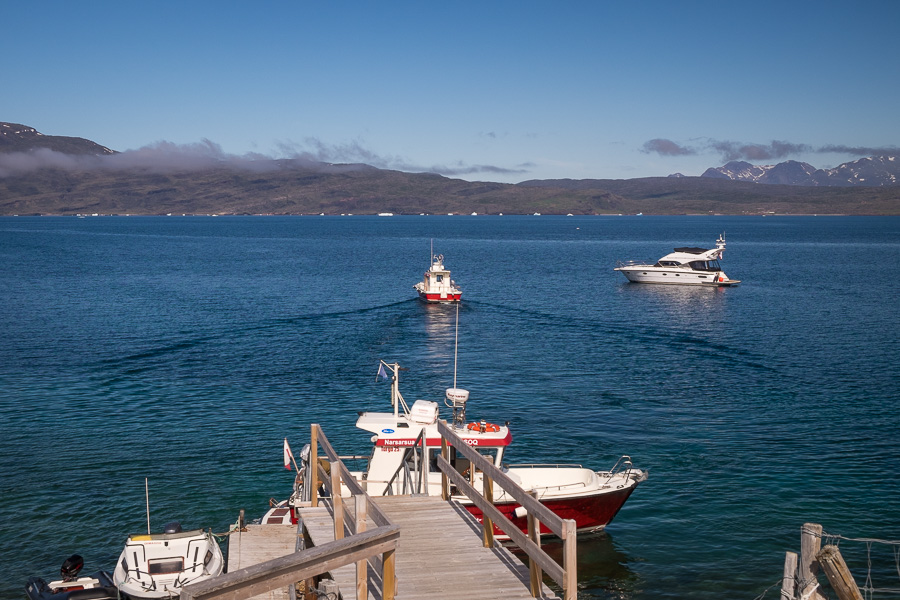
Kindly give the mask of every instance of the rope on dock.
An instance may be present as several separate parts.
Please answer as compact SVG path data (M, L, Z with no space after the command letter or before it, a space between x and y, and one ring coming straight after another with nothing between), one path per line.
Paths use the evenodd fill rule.
M761 600L765 597L768 592L774 588L779 588L782 586L783 580L779 579L778 581L767 588L760 594L752 600Z

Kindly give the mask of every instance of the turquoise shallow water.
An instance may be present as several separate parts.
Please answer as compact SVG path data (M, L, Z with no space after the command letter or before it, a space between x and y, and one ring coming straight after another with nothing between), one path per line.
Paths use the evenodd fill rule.
M260 517L270 497L285 498L292 478L281 465L281 438L298 448L308 439L309 422L320 422L341 453L365 452L369 436L352 428L357 410L387 410L389 390L373 381L379 358L402 363L404 397L439 400L453 378L454 309L416 302L412 287L427 266L431 238L465 293L460 312L459 385L472 391L469 414L512 423L514 462L560 461L607 469L623 453L651 474L605 532L578 543L581 598L686 598L755 597L780 580L785 550L798 550L800 525L810 520L844 536L900 539L900 423L897 363L900 219L815 217L432 217L154 218L0 218L0 514L12 541L0 547L0 598L19 598L27 576L53 576L64 558L75 551L86 557L86 571L112 567L127 534L145 530L144 477L149 478L153 528L172 520L224 532L241 509ZM657 259L677 245L710 246L723 230L729 242L722 265L742 286L715 290L627 284L612 268L619 259ZM882 587L900 587L890 550L876 552L872 570ZM845 549L866 574L865 550Z

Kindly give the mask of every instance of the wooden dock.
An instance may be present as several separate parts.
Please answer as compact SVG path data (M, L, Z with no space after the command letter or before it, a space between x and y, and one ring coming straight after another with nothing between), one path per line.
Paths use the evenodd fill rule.
M267 524L263 525L255 524L248 524L241 530L232 533L228 539L228 554L227 571L232 572L290 554L296 551L298 535L298 526L289 524ZM288 600L287 587L277 589L252 597L253 600Z
M396 562L398 589L397 600L452 599L469 600L531 600L528 568L508 550L497 544L487 549L482 545L481 526L463 507L434 496L386 496L372 499L401 530ZM319 507L299 509L304 532L315 546L334 540L334 523L330 508ZM344 600L356 600L356 570L352 564L331 571ZM368 599L382 600L380 582L375 570L370 564ZM558 598L544 585L542 599Z
M335 586L322 580L333 577L343 600L502 600L560 600L543 582L545 574L561 587L565 600L577 599L576 521L561 519L460 438L443 422L438 422L442 453L435 458L442 475L442 496L425 496L420 489L411 495L370 497L333 449L318 424L311 424L311 467L310 498L297 508L301 526L268 524L251 526L230 535L228 573L186 586L181 590L181 600L278 600L292 595L295 584L303 582L309 599L312 585ZM493 505L493 489L495 484L513 497L528 512L528 530L526 535ZM483 472L483 491L479 491L449 463L450 447L465 456L473 469ZM542 524L564 541L561 565L541 549L540 534ZM528 568L514 555L493 540L495 525L530 557ZM479 523L465 508L450 499L451 484L483 512L483 523ZM316 458L319 445L326 451L327 461ZM424 428L417 441L425 455ZM299 538L303 541L303 551L297 551ZM345 487L350 494L346 499L341 492ZM328 499L318 500L320 490Z

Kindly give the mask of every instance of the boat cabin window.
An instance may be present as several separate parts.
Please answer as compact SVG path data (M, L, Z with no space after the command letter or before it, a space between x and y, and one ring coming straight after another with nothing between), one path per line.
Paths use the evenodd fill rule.
M710 261L694 261L690 262L690 265L693 270L706 271L717 271L721 270L717 260L712 260Z
M440 283L443 281L443 275L439 274L436 276L436 280L439 284Z
M154 559L148 561L148 573L151 575L158 575L178 573L182 572L184 569L184 562L183 558L179 557L178 558Z
M476 447L477 452L485 457L495 466L499 468L501 464L504 447ZM457 452L455 448L451 448L451 464L458 472L463 473L469 470L470 466L470 460L461 454ZM432 466L433 470L437 470L436 459L432 459ZM437 454L440 454L440 449L437 449Z
M676 261L662 261L662 260L658 262L658 266L667 267L676 267L681 266L679 265L681 264Z

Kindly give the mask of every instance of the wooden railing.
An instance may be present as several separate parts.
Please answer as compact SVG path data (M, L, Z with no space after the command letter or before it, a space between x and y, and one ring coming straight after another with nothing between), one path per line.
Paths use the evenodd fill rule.
M542 574L546 573L563 588L565 600L575 600L577 595L576 540L576 525L574 520L561 518L539 502L486 458L468 445L442 420L438 425L442 448L437 464L442 474L442 495L444 499L450 499L450 482L483 513L482 532L485 548L493 545L493 529L495 525L529 556L531 593L533 597L540 597L542 590ZM493 487L495 483L527 510L528 534L524 533L493 505ZM450 445L470 461L470 472L473 476L476 469L482 472L484 490L480 492L450 464ZM540 525L543 524L563 541L563 565L559 564L540 547Z
M311 481L311 505L318 506L318 485L322 485L330 492L334 517L334 541L261 563L185 587L181 593L181 600L241 600L306 580L306 590L311 590L313 578L342 566L356 564L356 598L368 598L368 560L381 556L382 600L393 600L397 592L395 556L400 530L371 500L337 455L318 424L312 424L310 449ZM341 494L342 484L350 490L355 510L346 512ZM329 461L328 472L319 464L318 455L319 443ZM371 518L376 527L367 531L367 518Z

